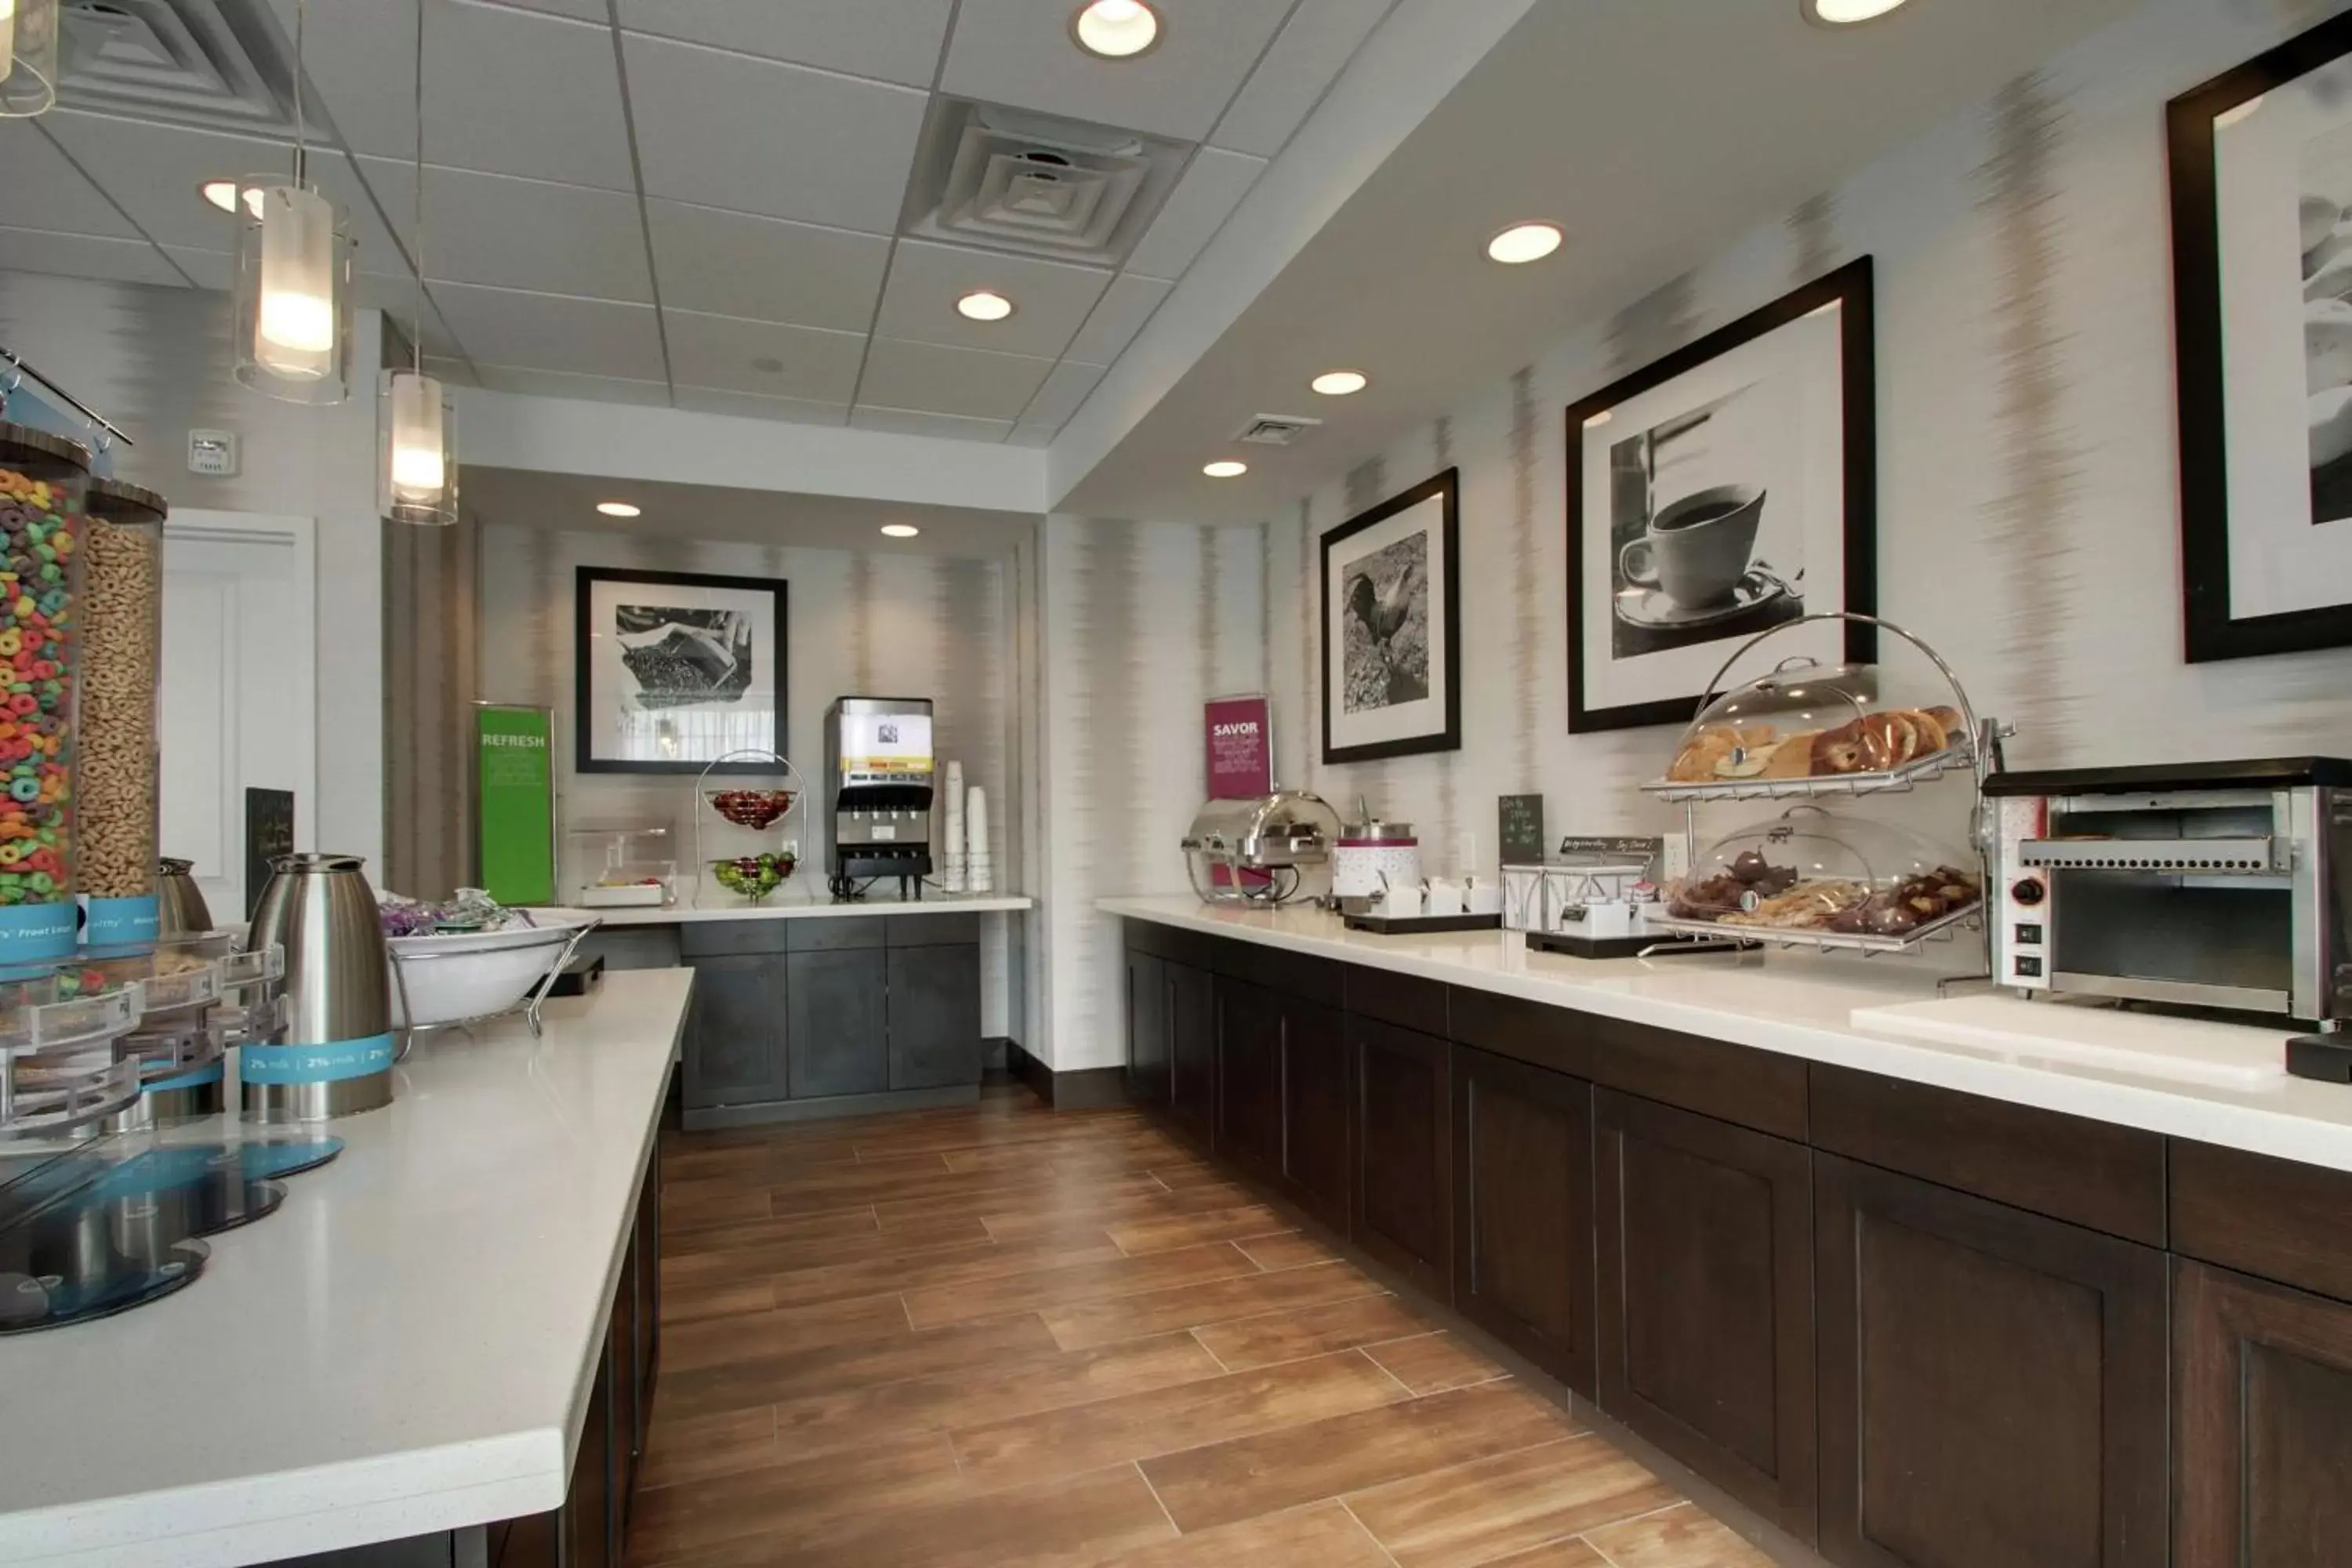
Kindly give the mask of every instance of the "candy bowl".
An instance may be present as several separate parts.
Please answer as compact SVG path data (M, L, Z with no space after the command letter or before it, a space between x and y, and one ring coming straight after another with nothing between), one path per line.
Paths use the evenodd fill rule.
M754 903L762 902L791 875L798 861L794 854L771 852L713 861L710 865L713 879L720 887Z
M793 791L779 789L727 789L707 791L707 796L713 809L724 819L737 826L755 830L764 830L789 814L796 797Z

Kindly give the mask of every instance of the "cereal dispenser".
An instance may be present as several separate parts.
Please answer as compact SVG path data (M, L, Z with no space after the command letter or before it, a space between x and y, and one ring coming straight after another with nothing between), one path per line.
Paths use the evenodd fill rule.
M149 942L158 935L158 692L160 684L163 529L168 508L162 495L135 485L100 476L89 481L82 569L81 630L75 743L78 755L79 889L86 908L85 942L95 948Z
M77 938L72 778L80 546L90 461L87 448L70 440L16 424L0 423L0 965L70 958Z

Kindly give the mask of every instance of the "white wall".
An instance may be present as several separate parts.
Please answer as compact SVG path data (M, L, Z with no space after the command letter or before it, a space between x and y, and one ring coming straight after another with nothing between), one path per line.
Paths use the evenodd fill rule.
M1954 662L1979 709L2017 722L2012 763L2040 766L2352 751L2352 650L2194 667L2181 662L2165 102L2343 5L2263 0L2150 0L2143 10L1868 168L1784 223L1748 235L1610 320L1552 347L1524 371L1354 474L1328 483L1269 527L1265 565L1276 628L1268 642L1284 773L1339 801L1359 794L1419 825L1434 870L1450 866L1457 830L1475 827L1491 858L1496 795L1542 789L1552 830L1663 829L1680 821L1649 805L1633 786L1661 773L1675 741L1667 730L1568 735L1562 446L1566 405L1856 255L1876 257L1881 493L1879 597L1883 614L1927 637ZM1461 465L1465 745L1454 753L1333 768L1321 765L1315 662L1317 539L1323 530L1449 464Z

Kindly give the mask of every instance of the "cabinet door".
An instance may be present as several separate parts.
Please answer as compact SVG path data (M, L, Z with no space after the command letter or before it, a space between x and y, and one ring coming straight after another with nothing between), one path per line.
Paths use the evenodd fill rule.
M1598 1168L1598 1395L1602 1408L1792 1534L1809 1541L1816 1534L1811 1158L1804 1146L1611 1090L1599 1089L1594 1112Z
M1171 1100L1170 995L1167 963L1157 956L1129 949L1126 953L1128 1073L1129 1095L1136 1102L1149 1106L1165 1106Z
M565 1500L561 1512L561 1560L565 1568L614 1568L618 1560L613 1466L612 1393L613 1365L609 1352L600 1356L592 1378L592 1388Z
M1282 1136L1281 1058L1282 1010L1279 997L1262 987L1243 981L1222 981L1217 987L1215 1148L1218 1153L1265 1179L1280 1178Z
M1166 964L1171 1080L1171 1110L1177 1124L1205 1145L1213 1140L1215 1101L1214 1069L1216 1027L1213 977L1208 970L1171 962Z
M1440 1039L1365 1017L1349 1018L1356 1086L1354 1240L1365 1249L1442 1298L1450 1297L1453 1215L1448 1047Z
M1304 1207L1343 1234L1349 1228L1353 1171L1351 1072L1342 1015L1335 1008L1303 1000L1286 999L1282 1030L1283 1175L1287 1191Z
M779 955L746 954L697 958L690 963L695 973L692 1037L686 1057L685 1104L692 1109L778 1101L787 1097L784 1040L786 1003L785 961Z
M2176 1400L2175 1501L2178 1538L2175 1561L2185 1568L2330 1568L2344 1562L2352 1535L2352 1494L2344 1484L2352 1468L2352 1306L2181 1259L2175 1264Z
M793 952L789 956L788 1051L791 1093L797 1100L882 1091L889 1087L887 975L884 951L877 948Z
M1454 1193L1454 1308L1590 1398L1594 1394L1594 1214L1591 1083L1463 1047L1453 1057Z
M2150 1248L1822 1153L1816 1167L1822 1549L1837 1563L1865 1568L2157 1568L2166 1563L2167 1290L2164 1258Z
M982 1076L980 950L976 943L891 949L889 952L888 1088L909 1089L979 1084Z

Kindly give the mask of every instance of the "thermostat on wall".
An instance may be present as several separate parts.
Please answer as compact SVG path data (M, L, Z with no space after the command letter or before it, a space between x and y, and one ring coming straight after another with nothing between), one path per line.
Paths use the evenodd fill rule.
M192 473L211 477L234 477L239 472L239 443L236 433L216 430L194 429L188 433L187 466Z

